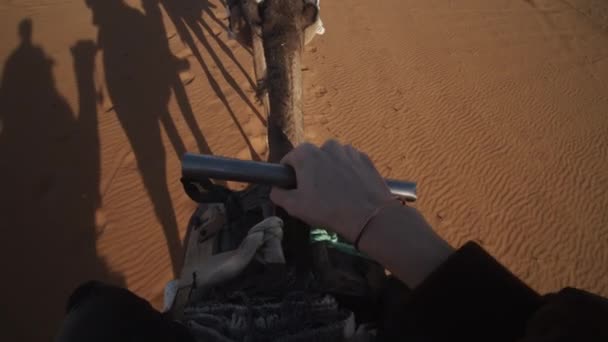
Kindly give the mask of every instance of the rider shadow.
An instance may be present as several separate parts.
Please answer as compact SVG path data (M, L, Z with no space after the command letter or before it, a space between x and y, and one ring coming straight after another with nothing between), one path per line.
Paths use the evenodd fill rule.
M224 55L231 60L247 80L252 89L256 89L257 85L233 53L229 46L221 40L210 25L203 18L203 13L223 30L227 30L226 26L220 19L216 17L212 10L215 6L211 4L206 0L160 0L167 14L173 23L180 38L188 47L200 65L209 83L215 94L225 107L242 135L254 160L261 160L237 119L236 115L220 86L217 79L211 74L211 68L216 67L224 79L261 122L266 125L266 120L250 100L233 76L229 73L221 59L212 46L208 38L209 36L220 49ZM207 60L197 46L197 41L202 45L206 55L212 60L212 64Z
M163 228L171 258L174 276L180 273L182 249L167 183L165 166L166 158L161 137L161 124L167 134L176 153L180 158L186 150L170 115L168 108L171 92L175 95L181 113L202 153L212 154L197 122L178 72L188 67L174 57L169 48L160 10L155 1L143 0L145 13L129 6L121 0L87 0L86 2L92 12L94 25L98 26L98 44L103 53L105 78L110 100L129 141L145 186L153 204L155 213Z
M20 44L5 61L0 86L0 214L2 220L2 269L5 275L2 282L5 306L13 309L9 315L15 319L10 326L19 335L29 335L15 340L50 340L63 316L66 300L72 290L84 280L98 279L117 285L124 285L122 277L110 271L96 251L96 240L101 223L96 221L96 214L101 205L99 189L100 175L100 149L96 109L97 99L93 77L96 48L93 42L79 42L72 49L79 96L79 108L77 116L56 88L53 72L53 62L43 49L32 42L32 21L24 18L19 25ZM31 322L36 322L36 329L32 329Z

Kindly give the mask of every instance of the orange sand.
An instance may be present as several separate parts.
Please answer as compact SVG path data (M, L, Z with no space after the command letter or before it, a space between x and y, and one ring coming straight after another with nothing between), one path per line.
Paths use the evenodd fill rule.
M306 134L316 144L333 137L368 151L385 176L419 181L419 208L435 228L456 247L473 238L536 289L545 293L571 284L608 296L608 5L603 0L471 0L461 1L397 0L351 2L323 1L322 15L328 32L306 48L304 77ZM253 101L251 55L224 33L224 12L217 1L191 0L165 1L169 8L148 0L145 14L140 1L127 1L133 9L97 13L95 19L83 0L24 0L0 2L0 54L2 83L0 87L0 200L3 334L6 341L47 341L56 333L67 295L79 282L95 278L126 286L160 306L164 284L172 277L171 251L177 264L181 250L175 242L184 236L184 228L194 205L181 190L179 156L183 149L244 158L265 155L262 109ZM80 40L91 40L100 45L95 61L93 89L77 85L71 48ZM19 42L18 25L25 18L32 19L32 42ZM86 43L76 51L80 73L86 73ZM104 39L98 42L97 30L105 24ZM114 57L117 63L104 63L103 54Z

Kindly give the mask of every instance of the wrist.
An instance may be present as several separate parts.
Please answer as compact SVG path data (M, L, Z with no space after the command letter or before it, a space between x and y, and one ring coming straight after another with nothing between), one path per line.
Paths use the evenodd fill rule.
M367 230L367 228L376 217L379 216L386 206L391 206L388 204L399 204L398 200L393 200L391 197L386 200L373 202L367 201L351 207L344 211L344 215L338 215L333 219L341 218L336 221L333 230L345 239L345 240L354 245L357 239L363 230Z
M413 288L420 284L425 278L450 256L453 251L452 247L438 235L432 229L425 221L421 214L414 208L402 206L390 206L381 212L370 224L360 241L359 246L361 250L380 263L389 270L408 286Z
M362 238L366 233L367 229L373 226L373 221L377 219L379 216L383 215L383 211L384 211L393 206L402 206L403 204L395 198L391 198L377 205L361 222L362 222L355 231L355 235L353 243L354 247L358 250L360 249L359 245Z

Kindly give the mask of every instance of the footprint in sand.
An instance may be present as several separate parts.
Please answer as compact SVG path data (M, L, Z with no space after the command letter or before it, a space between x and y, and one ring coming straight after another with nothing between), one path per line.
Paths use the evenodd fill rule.
M436 213L436 217L438 218L440 222L446 219L446 213L442 211L440 211Z
M179 76L181 81L183 85L188 85L194 81L195 77L191 72L187 71L182 71L184 72L180 72Z
M265 160L267 157L268 148L267 143L267 139L266 135L260 135L254 136L249 138L249 144L244 148L236 154L235 158L249 160L256 159L253 157L258 157L262 160ZM252 155L251 147L257 155L257 156Z
M114 110L114 105L110 99L110 97L106 95L108 91L105 91L99 90L97 95L98 97L98 101L99 105L103 111L104 113L108 113Z
M266 134L266 128L264 124L258 120L257 116L251 115L242 123L243 130L247 136L254 137Z
M135 170L137 170L137 165L135 155L133 151L129 151L122 159L120 162L119 167Z
M195 78L194 74L190 72L190 64L188 58L193 56L192 50L188 48L184 48L174 55L177 61L177 70L179 74L180 79L183 85L187 85L193 82L194 78Z
M321 86L316 86L313 91L316 98L321 98L326 95L328 91L325 87Z
M193 56L193 53L191 49L189 48L184 48L175 54L175 56L179 59L185 59Z
M102 209L97 209L95 213L95 228L97 237L98 237L104 233L108 223L107 216L104 210Z
M112 112L114 109L114 105L111 101L107 100L103 102L102 103L102 110L106 113Z
M232 40L228 40L226 44L230 50L234 51L240 47L240 43L234 39L230 39Z

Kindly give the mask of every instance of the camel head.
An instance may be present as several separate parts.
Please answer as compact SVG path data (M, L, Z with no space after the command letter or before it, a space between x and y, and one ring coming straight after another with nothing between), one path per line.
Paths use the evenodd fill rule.
M228 11L230 32L233 37L248 45L251 43L250 38L251 30L257 31L260 35L263 30L267 33L287 30L304 31L304 43L307 44L313 39L315 35L325 33L319 15L319 0L228 0L226 6Z
M317 5L314 1L308 0L262 0L258 5L259 20L262 30L262 34L266 37L271 37L276 35L297 34L299 43L302 44L313 39L306 37L309 28L313 27L319 19L319 10ZM257 0L252 1L257 2Z

